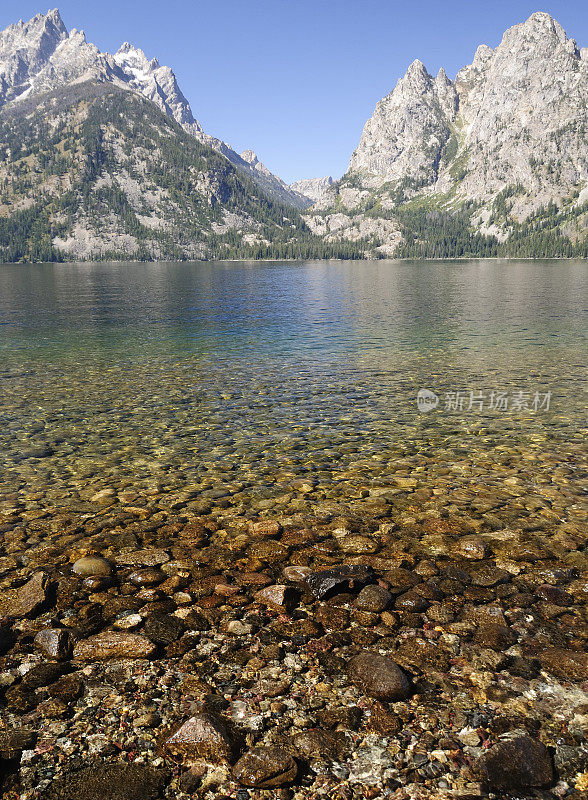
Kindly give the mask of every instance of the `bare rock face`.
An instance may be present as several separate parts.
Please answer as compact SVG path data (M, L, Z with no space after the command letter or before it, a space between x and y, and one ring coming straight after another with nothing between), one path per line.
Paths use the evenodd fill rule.
M471 224L482 233L495 235L501 242L508 238L512 225L551 203L579 209L588 197L588 110L588 50L579 46L548 13L535 13L526 21L507 30L497 48L480 45L471 64L459 71L454 82L442 70L433 78L420 61L414 61L389 95L377 103L342 179L325 190L307 219L310 228L332 237L334 213L349 220L340 226L339 237L344 238L366 218L381 225L373 231L380 241L379 254L392 255L403 238L383 228L391 213L375 216L374 206L390 212L416 197L430 209L458 209L471 200L477 205ZM581 219L570 231L581 237Z
M457 90L442 70L434 80L429 74L421 61L415 60L391 94L377 104L373 116L365 125L361 140L351 159L349 172L360 174L362 183L370 188L387 182L408 179L420 184L433 182L436 174L436 167L442 147L450 135L450 124L454 119L458 104Z
M333 179L330 175L326 177L303 179L293 182L290 186L291 189L305 196L314 203L321 199L327 190L333 183Z
M248 158L237 154L228 144L206 133L194 117L189 103L179 87L175 74L170 67L161 65L155 58L149 60L143 51L126 42L114 55L103 53L94 45L87 42L84 33L75 29L68 32L56 8L46 14L39 14L28 22L20 21L0 33L0 107L7 103L37 96L69 84L79 84L86 81L107 82L141 95L155 104L162 112L171 117L198 140L220 152L239 169L250 177L272 198L288 205L302 209L312 204L308 197L289 187L255 158L255 164Z

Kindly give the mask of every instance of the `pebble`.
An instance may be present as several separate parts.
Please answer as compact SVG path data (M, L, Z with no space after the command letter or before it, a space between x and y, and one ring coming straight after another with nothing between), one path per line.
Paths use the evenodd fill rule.
M112 564L107 560L98 556L87 556L76 560L72 566L73 572L80 576L103 577L109 577L112 572Z
M238 782L247 787L263 789L271 789L292 783L297 775L297 764L293 757L285 750L279 747L270 746L268 747L256 747L245 753L234 766L233 773Z
M129 582L138 587L151 587L161 583L167 578L166 574L161 570L156 567L146 567L135 571L128 576Z
M376 585L368 585L361 590L355 602L355 606L359 609L376 613L379 613L388 608L392 600L392 594L383 587Z
M151 641L161 645L167 645L178 640L182 635L186 629L186 624L178 617L172 614L154 612L146 620L143 631L145 636Z
M408 678L396 663L390 659L377 653L367 652L354 657L349 663L347 671L350 681L365 694L379 700L391 702L406 699L410 694L410 684Z
M465 536L458 541L454 549L455 554L463 558L471 560L482 560L488 556L488 549L483 539L475 536Z
M73 645L70 631L66 629L42 629L34 638L34 644L41 652L49 658L59 661L63 661L69 659L72 653Z
M254 600L259 603L279 611L286 612L294 603L296 596L295 591L290 587L286 585L270 585L254 593Z

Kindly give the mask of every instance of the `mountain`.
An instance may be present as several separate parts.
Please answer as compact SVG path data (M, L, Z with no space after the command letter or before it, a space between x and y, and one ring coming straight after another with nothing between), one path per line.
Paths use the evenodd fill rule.
M333 178L330 176L317 178L303 179L290 184L290 189L300 193L304 196L310 198L314 203L321 199L327 190L333 183Z
M462 68L452 82L442 70L433 78L420 60L414 61L391 93L377 104L342 179L327 190L306 219L312 229L330 241L372 236L374 254L411 256L508 255L566 255L586 252L588 159L588 49L580 49L557 22L545 13L535 13L525 22L508 29L496 50L481 44L471 65Z
M175 119L182 127L201 141L222 153L239 169L250 177L273 199L281 203L303 209L310 205L309 199L292 190L282 181L265 168L259 170L242 158L224 142L204 132L200 124L194 117L189 104L179 87L176 77L169 67L160 65L156 59L149 60L143 51L125 42L114 55L100 52L96 46L87 42L84 33L75 29L68 32L56 8L44 14L39 14L27 22L19 21L0 34L0 106L6 103L37 96L65 85L89 80L112 83L118 87L135 91L155 103L161 111Z

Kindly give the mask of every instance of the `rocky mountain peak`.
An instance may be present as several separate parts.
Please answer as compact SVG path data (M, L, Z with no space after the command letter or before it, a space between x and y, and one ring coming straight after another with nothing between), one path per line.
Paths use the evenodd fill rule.
M256 153L252 149L247 149L240 154L241 158L248 163L253 166L260 163Z

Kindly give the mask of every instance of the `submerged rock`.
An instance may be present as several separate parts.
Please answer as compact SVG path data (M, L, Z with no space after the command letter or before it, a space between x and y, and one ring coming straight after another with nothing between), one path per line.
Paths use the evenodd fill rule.
M75 660L90 661L115 658L147 658L155 652L156 646L147 638L138 634L114 631L106 631L79 642L74 647L73 656Z
M5 591L0 598L0 617L4 616L9 617L21 618L33 616L43 605L47 599L49 584L49 577L43 572L37 572L23 586Z
M360 565L346 565L313 573L306 578L306 583L315 597L319 599L335 588L344 585L353 588L357 585L361 585L371 580L373 576L371 567Z
M476 767L480 773L491 786L498 789L513 790L545 786L551 783L553 779L553 769L550 754L543 743L527 736L522 736L511 740L500 742L492 747L477 760Z
M46 800L104 800L158 800L163 783L163 772L140 764L105 764L100 766L90 767L54 780L46 795Z
M352 683L365 694L376 699L389 702L402 700L408 697L410 693L410 684L408 678L396 663L390 659L377 653L365 652L351 659L348 666L348 675Z
M112 572L112 566L109 561L99 556L86 556L75 561L72 567L73 572L81 576L104 577L110 576Z
M71 657L73 646L70 632L66 629L43 629L34 637L34 644L43 654L49 658L61 661L69 659Z
M233 760L237 750L235 741L227 724L221 718L209 713L202 713L191 717L171 736L165 741L165 748L170 754L183 757L185 761L200 758L216 763Z
M233 775L242 785L253 788L267 789L282 786L292 782L297 774L297 766L293 757L286 751L278 747L257 747L250 750L241 757L233 769Z

